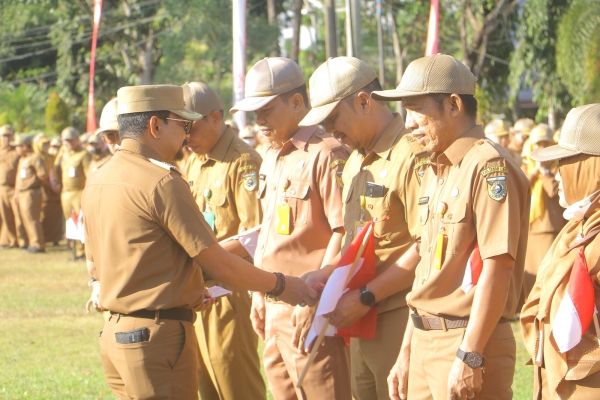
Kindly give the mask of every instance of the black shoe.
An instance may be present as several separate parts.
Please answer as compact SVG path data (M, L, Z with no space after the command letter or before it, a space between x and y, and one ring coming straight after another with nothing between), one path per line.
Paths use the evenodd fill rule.
M83 255L81 256L73 256L68 258L68 261L73 261L73 262L77 261L81 261L85 260L85 256Z
M28 253L45 253L45 251L46 250L35 247L29 247L27 250Z
M55 246L55 247L59 245L59 242L55 241L54 243L53 241L53 246Z
M28 250L28 246L26 245L24 246L20 246L19 249L26 251Z

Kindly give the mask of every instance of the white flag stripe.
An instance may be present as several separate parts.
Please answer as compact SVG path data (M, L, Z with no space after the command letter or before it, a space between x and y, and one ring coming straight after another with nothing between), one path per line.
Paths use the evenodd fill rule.
M552 332L560 352L563 353L570 350L580 342L582 335L582 328L580 318L573 302L568 293L567 291L560 304L552 325Z
M468 293L474 285L473 286L472 279L472 270L471 261L469 257L467 264L465 272L461 286L461 289L466 293Z

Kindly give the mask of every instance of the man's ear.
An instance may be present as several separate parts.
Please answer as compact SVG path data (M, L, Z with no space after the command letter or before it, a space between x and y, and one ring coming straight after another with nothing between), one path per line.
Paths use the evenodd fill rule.
M458 95L453 93L444 100L449 103L450 111L450 115L454 117L459 116L460 112L464 110L464 104L462 101L461 97Z
M208 117L211 123L216 126L220 126L223 119L223 116L220 110L215 110L211 114L210 113Z
M303 96L299 93L295 93L289 100L292 104L295 111L299 111L303 109L304 107L304 100Z
M149 124L149 128L151 135L156 139L160 139L161 135L159 131L159 126L161 122L159 118L155 116L152 116L149 121L148 124Z
M363 91L361 91L356 95L355 100L355 106L359 108L363 113L370 113L372 104L372 100L369 94Z

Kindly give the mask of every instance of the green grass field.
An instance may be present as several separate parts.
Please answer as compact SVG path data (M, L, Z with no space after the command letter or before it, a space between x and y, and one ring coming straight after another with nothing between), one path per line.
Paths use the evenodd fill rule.
M48 247L48 255L32 255L20 250L6 250L0 252L0 349L0 399L115 399L104 380L99 357L98 334L103 324L102 315L95 313L87 315L83 309L90 293L85 263L66 261L69 255L64 246ZM521 341L518 325L513 323L518 345L518 360L514 383L515 399L531 399L532 369L523 365L528 358Z

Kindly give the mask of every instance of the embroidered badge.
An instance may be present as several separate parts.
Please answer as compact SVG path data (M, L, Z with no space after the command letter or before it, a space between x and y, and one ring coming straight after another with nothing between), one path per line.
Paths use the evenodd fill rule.
M503 166L490 166L492 167L485 168L485 169L481 171L481 176L485 177L491 173L496 172L503 173L507 174L508 172L507 168Z
M244 183L244 188L249 191L253 191L256 189L257 185L257 176L256 172L249 172L251 173L247 173L242 176L242 179Z
M342 178L342 172L337 172L336 175L336 179L337 183L340 188L343 188L344 186Z
M490 198L494 200L499 201L505 197L506 197L507 193L506 176L496 176L498 177L489 178L487 179L488 189L488 194Z
M346 163L346 160L341 159L337 159L330 163L330 168L332 169L339 165L342 165Z

